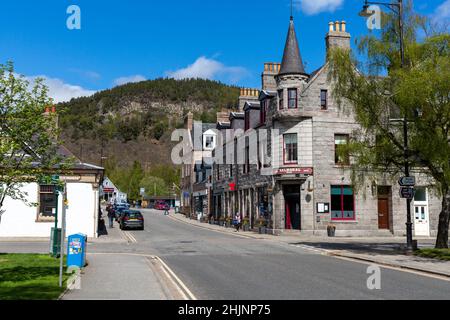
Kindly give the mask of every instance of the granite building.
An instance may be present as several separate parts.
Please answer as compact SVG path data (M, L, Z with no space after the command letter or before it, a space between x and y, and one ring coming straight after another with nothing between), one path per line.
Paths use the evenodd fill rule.
M393 182L389 175L375 177L356 190L351 183L350 158L340 156L337 152L338 145L347 143L358 126L349 108L340 108L333 99L332 86L329 81L327 55L322 66L311 73L306 72L303 64L293 18L291 17L281 64L275 63L264 63L261 89L240 89L239 110L230 113L227 119L222 113L216 126L218 141L213 155L215 160L212 170L212 212L216 218L223 216L232 216L237 213L248 219L253 228L258 218L264 217L270 233L291 232L322 235L326 234L328 225L335 225L337 236L401 236L405 234L406 212L406 201L400 198L398 184ZM441 206L439 197L432 192L432 181L426 176L416 173L417 182L416 195L412 205L415 236L433 236L437 233L438 218ZM350 48L350 37L344 21L329 22L325 43L327 51L336 46Z

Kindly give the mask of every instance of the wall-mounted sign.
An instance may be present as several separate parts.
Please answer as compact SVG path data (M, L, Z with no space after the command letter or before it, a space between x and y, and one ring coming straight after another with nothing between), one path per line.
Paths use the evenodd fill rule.
M236 189L236 184L234 183L229 183L230 192L231 191L235 191Z
M313 175L313 168L292 167L291 167L286 167L288 168L281 168L277 170L276 174L279 175L295 174L304 175Z
M317 203L316 206L316 210L318 214L330 213L330 204L328 203Z

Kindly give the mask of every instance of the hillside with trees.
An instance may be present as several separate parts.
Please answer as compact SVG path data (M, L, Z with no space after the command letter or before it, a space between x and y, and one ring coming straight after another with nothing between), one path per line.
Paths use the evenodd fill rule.
M223 109L233 109L237 107L239 88L225 85L219 82L200 79L175 80L171 79L158 79L135 83L130 83L97 93L92 96L77 98L57 106L62 139L67 147L82 161L106 167L108 175L124 192L128 192L132 198L136 198L141 179L147 185L157 185L157 194L163 193L173 187L173 183L178 183L178 169L173 167L170 158L171 149L176 143L171 141L171 134L174 129L183 127L184 116L190 111L194 114L194 119L206 122L215 122L217 112ZM133 179L124 179L132 175Z
M183 127L183 118L189 111L193 113L195 119L205 122L215 122L217 112L223 109L234 109L237 105L237 101L239 94L239 88L225 85L219 82L199 79L176 80L175 79L159 79L127 84L99 92L89 97L81 97L58 105L59 123L65 145L82 161L104 166L109 160L109 170L112 164L118 168L125 170L132 170L133 164L137 161L144 171L149 171L158 164L165 164L171 167L170 156L171 149L175 143L170 141L172 129Z

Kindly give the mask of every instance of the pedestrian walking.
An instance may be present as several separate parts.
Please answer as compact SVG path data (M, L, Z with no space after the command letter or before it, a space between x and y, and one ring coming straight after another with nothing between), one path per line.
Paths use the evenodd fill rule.
M109 205L106 210L107 210L108 214L109 226L110 228L114 228L113 224L114 222L114 213L113 209L111 205Z

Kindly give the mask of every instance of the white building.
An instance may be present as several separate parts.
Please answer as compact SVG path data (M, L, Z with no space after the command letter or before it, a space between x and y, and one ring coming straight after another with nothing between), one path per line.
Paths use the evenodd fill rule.
M57 202L55 194L55 185L41 185L37 183L25 183L22 189L28 193L28 202L38 204L34 206L27 206L23 201L6 198L3 208L5 210L0 223L0 238L11 237L37 238L42 237L50 238L51 228L54 227L56 206L58 206L58 227L61 227L62 198L60 195ZM100 208L99 199L100 187L105 169L77 160L71 169L60 175L60 180L67 182L67 189L68 207L66 211L66 235L81 233L86 235L90 238L98 237L98 225ZM60 147L59 151L62 155L75 157L66 148Z
M107 177L105 177L103 181L103 182L100 195L103 200L107 202L110 202L112 198L112 200L118 202L116 203L127 202L127 194L119 190L113 182Z

